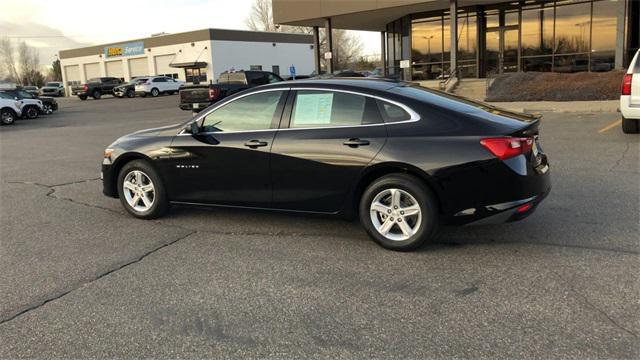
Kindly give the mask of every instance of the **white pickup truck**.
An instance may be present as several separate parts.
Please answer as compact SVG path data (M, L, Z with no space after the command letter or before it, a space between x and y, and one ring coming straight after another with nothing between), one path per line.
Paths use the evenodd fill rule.
M640 132L640 50L638 50L630 64L626 74L624 75L621 92L620 103L620 110L622 114L622 129L624 133L636 133Z

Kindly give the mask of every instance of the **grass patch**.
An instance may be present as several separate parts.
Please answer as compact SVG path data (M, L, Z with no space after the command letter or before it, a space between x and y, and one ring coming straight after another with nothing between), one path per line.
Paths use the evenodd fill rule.
M564 73L520 72L500 75L496 78L487 92L486 101L502 102L525 101L579 101L602 100L615 100L620 98L620 86L624 71L617 70L608 72L584 72L568 74Z

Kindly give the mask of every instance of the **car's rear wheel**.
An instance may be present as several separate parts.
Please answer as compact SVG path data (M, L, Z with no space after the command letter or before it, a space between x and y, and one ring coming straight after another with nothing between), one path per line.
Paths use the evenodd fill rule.
M623 117L622 120L622 129L624 133L638 133L640 130L640 120L636 119L628 119Z
M360 202L359 213L361 222L371 237L382 246L391 250L408 251L418 248L427 241L435 237L438 226L438 209L435 196L424 183L415 177L405 174L390 174L375 181L365 190Z
M43 107L43 112L48 115L53 113L53 109L52 109L51 105L47 104L44 104Z
M99 90L95 90L93 93L92 97L96 100L100 99L101 97L101 92Z
M16 113L13 110L9 109L4 109L0 110L0 123L3 125L10 125L14 123L17 117Z
M158 174L150 164L142 160L135 160L124 165L119 174L118 179L118 192L120 200L125 209L131 214L136 217L144 219L152 219L157 218L165 214L168 208L168 202L164 186Z
M127 89L126 96L129 98L134 98L135 96L135 91L133 89L129 89L128 91Z
M27 106L23 111L25 117L29 119L35 119L37 118L39 114L38 109L34 106Z
M152 97L156 97L159 96L160 93L158 89L157 88L153 88L152 90L151 88L151 95Z
M83 96L78 96L79 99L84 101L85 99L86 101L87 97L86 95L81 95Z

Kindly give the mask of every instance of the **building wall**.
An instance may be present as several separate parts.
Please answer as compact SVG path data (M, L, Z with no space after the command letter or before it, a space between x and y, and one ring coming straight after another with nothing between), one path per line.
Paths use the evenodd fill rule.
M278 65L280 70L280 75L288 75L290 66L295 65L297 74L309 74L314 71L313 49L310 44L284 43L272 43L212 40L211 45L213 49L213 70L216 80L219 74L232 68L236 70L249 70L252 65L261 65L263 70L268 71L272 71L272 65Z

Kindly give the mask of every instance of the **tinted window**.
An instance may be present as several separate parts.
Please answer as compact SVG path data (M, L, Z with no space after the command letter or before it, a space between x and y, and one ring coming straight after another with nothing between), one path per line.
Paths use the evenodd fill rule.
M0 99L9 99L13 100L14 98L14 96L13 95L2 92L0 92Z
M246 75L247 80L249 84L256 85L263 85L269 83L268 78L266 73L259 73L247 72Z
M268 74L268 81L269 83L273 83L278 82L283 80L280 77L276 76L273 74Z
M45 84L47 85L45 86L50 87L58 87L62 84L58 82L49 82Z
M101 79L99 78L94 78L90 79L86 82L89 83L100 83L101 81Z
M369 100L364 96L340 92L322 91L305 91L297 91L297 93L292 114L290 128L352 126L375 123L379 122L379 116L376 116L374 112L367 111Z
M22 91L22 90L17 92L20 97L29 99L34 98L34 96L28 92L26 91Z
M167 82L167 79L165 78L157 78L153 79L153 82Z
M281 91L269 91L243 97L237 100L231 102L213 111L204 118L202 127L202 131L206 132L223 131L221 132L234 131L239 131L262 130L271 128L272 121L283 92Z
M379 107L382 114L385 122L396 122L410 120L411 118L410 114L403 109L399 106L389 103L382 101L378 101Z

